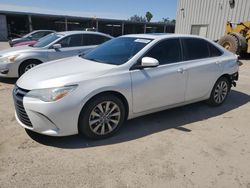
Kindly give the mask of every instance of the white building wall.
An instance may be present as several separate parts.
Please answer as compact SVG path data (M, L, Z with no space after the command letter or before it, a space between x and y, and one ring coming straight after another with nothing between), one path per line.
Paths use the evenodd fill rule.
M250 0L235 0L235 4L234 8L230 8L229 0L178 0L177 6L176 25L175 32L185 34L191 34L191 25L207 25L207 32L206 37L215 40L219 39L220 37L224 35L225 31L226 22L229 21L234 23L238 23L246 21L250 21Z
M4 41L7 40L8 31L7 30L7 25L6 16L4 15L0 15L0 41Z

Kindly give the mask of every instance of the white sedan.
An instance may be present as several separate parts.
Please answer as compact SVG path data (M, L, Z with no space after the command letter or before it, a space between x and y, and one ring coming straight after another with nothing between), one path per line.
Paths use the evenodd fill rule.
M210 104L216 106L221 105L225 100L231 88L238 79L238 61L236 56L210 40L196 36L168 34L138 34L123 36L109 41L96 48L84 56L77 56L40 65L27 72L18 80L13 92L17 121L25 128L45 135L58 136L71 135L81 133L88 137L97 139L107 137L118 131L126 119L130 119L147 114L200 101L206 101Z

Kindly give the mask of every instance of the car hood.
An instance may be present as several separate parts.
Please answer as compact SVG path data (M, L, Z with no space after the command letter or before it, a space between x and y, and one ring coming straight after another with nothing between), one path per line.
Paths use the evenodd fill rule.
M16 46L18 47L14 47L3 50L0 51L0 57L3 56L11 55L16 54L17 54L29 51L35 51L43 49L41 48L36 48L28 46Z
M76 56L77 57L72 57L58 60L50 62L44 63L35 67L27 72L19 78L17 82L17 86L29 90L47 88L58 87L71 84L78 84L79 82L89 80L103 75L107 73L114 68L118 66L100 63L84 59L80 57Z
M37 43L37 41L35 40L29 40L31 41L26 41L15 44L14 47L26 45L33 45Z

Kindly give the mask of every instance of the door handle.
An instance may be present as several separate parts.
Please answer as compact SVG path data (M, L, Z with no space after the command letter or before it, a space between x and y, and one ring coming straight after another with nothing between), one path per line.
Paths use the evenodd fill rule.
M184 69L182 68L180 68L176 71L179 73L183 73L184 71Z

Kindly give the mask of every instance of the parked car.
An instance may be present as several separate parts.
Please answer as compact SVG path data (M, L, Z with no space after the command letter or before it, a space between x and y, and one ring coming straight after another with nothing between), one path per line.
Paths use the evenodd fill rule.
M63 58L67 57L81 54L114 37L101 33L95 32L75 31L70 31L66 32L53 33L43 38L33 46L24 46L16 47L0 51L0 77L19 77L25 72L37 65L45 62Z
M119 37L106 42L85 55L60 60L38 66L24 74L18 81L13 93L15 104L17 121L26 129L47 135L56 136L71 135L81 133L88 137L98 139L110 136L119 130L125 120L151 113L204 100L215 106L221 105L225 101L232 86L238 78L238 66L237 57L217 44L207 39L196 36L182 35L137 34Z
M24 44L22 45L34 44L34 41L38 41L41 38L47 35L55 32L56 31L48 30L36 30L20 38L16 38L9 41L9 45L12 46L10 47L17 46L17 44L21 45L20 43ZM22 43L25 42L27 43Z

